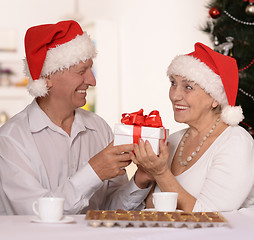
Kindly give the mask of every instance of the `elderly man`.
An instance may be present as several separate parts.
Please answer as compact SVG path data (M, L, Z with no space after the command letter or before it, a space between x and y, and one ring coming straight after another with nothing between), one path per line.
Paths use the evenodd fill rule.
M87 33L83 31L76 21L63 21L56 24L47 24L32 27L26 31L25 42L26 57L25 61L29 79L28 90L35 98L32 103L6 123L0 130L0 214L32 214L32 202L39 197L47 197L52 196L65 198L64 214L74 214L85 212L89 209L126 209L130 210L142 208L142 202L150 190L149 182L142 171L138 171L135 177L129 182L124 168L130 164L129 152L133 151L133 145L112 146L113 135L111 129L104 120L95 114L79 108L85 104L88 87L96 85L96 81L91 69L93 64L93 59L96 55L95 47Z

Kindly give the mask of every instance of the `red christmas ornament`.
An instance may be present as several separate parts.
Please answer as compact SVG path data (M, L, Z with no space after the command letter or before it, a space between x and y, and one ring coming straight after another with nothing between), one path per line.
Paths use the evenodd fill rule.
M214 19L218 18L219 17L221 13L216 7L212 7L211 9L210 7L209 13L210 17Z

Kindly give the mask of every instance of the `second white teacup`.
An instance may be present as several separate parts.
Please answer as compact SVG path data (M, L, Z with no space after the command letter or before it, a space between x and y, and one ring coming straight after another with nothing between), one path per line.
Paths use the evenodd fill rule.
M157 211L166 211L171 212L176 211L177 203L178 193L174 192L155 192L157 193L153 193L153 202L154 206Z
M63 216L64 202L64 198L52 197L41 197L43 198L39 198L34 202L33 203L32 207L34 212L42 221L53 222L60 221Z

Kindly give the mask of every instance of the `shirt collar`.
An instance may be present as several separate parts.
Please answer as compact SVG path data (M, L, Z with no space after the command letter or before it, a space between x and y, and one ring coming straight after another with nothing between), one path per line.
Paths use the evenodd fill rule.
M63 131L61 128L54 124L46 114L39 106L35 98L30 105L28 109L28 116L30 128L31 132L38 132L45 128L49 127L50 128L55 131ZM74 121L72 127L72 133L76 132L76 134L81 131L85 131L86 129L95 130L95 129L91 122L86 120L85 115L81 114L82 110L78 108L78 109L75 110L75 114Z
M85 127L86 129L95 130L96 130L92 120L88 120L90 119L89 114L90 116L90 113L79 108L78 107L75 111L75 116L74 121L76 126L77 125L81 127Z
M31 132L37 132L47 127L52 124L53 124L45 113L39 106L37 103L36 99L34 99L30 105L28 109L28 116L30 128Z

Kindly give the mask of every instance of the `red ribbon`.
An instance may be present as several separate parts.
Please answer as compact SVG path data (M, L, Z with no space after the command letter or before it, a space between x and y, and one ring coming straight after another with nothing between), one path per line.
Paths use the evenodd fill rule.
M141 128L142 126L159 128L159 127L163 127L165 129L163 125L162 126L162 121L160 115L159 116L159 111L155 110L149 113L151 114L147 115L143 115L143 109L141 109L137 112L130 113L126 113L122 114L121 124L122 123L128 125L133 125L133 143L137 143L138 145L138 139L141 138ZM164 142L166 139L166 129L165 132L165 138Z

